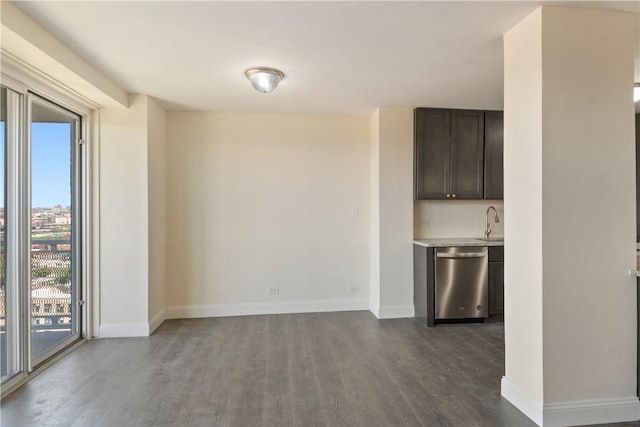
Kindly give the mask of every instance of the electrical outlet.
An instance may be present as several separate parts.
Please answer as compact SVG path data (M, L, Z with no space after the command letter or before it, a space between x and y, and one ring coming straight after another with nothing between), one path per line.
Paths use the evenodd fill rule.
M277 287L273 288L268 288L268 295L279 295L279 288Z
M358 294L359 292L359 287L355 286L350 286L349 289L349 293L352 294Z
M353 218L358 218L359 216L359 208L357 207L352 207L351 212L352 219Z

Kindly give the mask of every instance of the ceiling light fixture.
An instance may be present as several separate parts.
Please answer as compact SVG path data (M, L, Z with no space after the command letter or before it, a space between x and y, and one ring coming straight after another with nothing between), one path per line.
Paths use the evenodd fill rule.
M640 101L640 83L635 83L634 86L633 99L634 97L634 103Z
M245 72L246 77L249 79L252 85L258 92L265 93L269 93L276 89L279 83L285 76L282 71L276 69L265 67L249 68Z

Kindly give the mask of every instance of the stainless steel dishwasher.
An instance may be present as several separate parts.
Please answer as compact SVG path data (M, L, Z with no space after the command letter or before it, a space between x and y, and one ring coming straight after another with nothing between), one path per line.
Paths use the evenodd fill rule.
M435 319L488 318L488 247L446 247L436 249L435 266Z

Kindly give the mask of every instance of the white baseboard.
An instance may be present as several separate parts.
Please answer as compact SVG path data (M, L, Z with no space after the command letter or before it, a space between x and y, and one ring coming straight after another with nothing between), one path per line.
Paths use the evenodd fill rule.
M393 306L379 306L377 312L372 312L379 319L391 319L406 318L410 318L415 316L414 307L413 305L395 305Z
M167 308L163 308L154 316L150 319L149 324L149 335L153 333L166 319L167 318L166 316Z
M520 389L507 378L503 376L501 384L501 392L503 396L527 416L540 426L547 427L558 427L614 423L636 421L640 420L640 402L637 396L621 398L611 398L569 402L542 404L529 396Z
M110 338L133 337L144 337L149 336L149 323L143 322L137 323L118 323L100 324L100 334L99 338Z
M543 408L542 404L525 393L522 390L506 377L502 377L501 384L501 394L506 399L533 421L540 426L542 426L543 418Z
M602 399L546 404L544 406L543 425L546 427L555 427L602 424L628 422L640 420L640 402L637 396L631 397Z
M376 318L380 318L380 306L375 306L371 305L369 308L369 310Z
M178 306L166 307L159 312L147 323L113 323L100 325L100 338L139 337L148 336L167 319L210 317L219 317L253 315L301 313L352 311L364 311L369 309L369 301L365 299L346 299L344 300L328 300L293 302L257 303Z
M190 305L186 306L171 306L166 309L166 319L236 316L275 314L305 313L322 312L357 311L368 310L369 306L369 301L365 299L347 299L343 300L328 300L293 302L256 303L234 304Z

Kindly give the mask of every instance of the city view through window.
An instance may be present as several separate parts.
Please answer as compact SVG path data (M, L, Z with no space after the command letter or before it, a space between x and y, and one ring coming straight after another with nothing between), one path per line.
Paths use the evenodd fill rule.
M72 213L73 167L73 141L76 133L77 119L42 105L32 102L31 143L31 202L30 229L31 238L30 259L31 269L29 310L30 314L31 360L35 360L46 354L78 331L75 283L73 271L73 217ZM3 378L9 374L7 363L7 332L10 328L13 298L7 298L7 292L15 292L18 286L6 282L6 257L5 190L6 186L5 161L6 124L4 120L0 124L1 145L0 150L0 192L0 250L0 342L1 374Z
M73 298L75 292L72 286L72 211L71 207L72 191L72 140L74 135L73 122L68 117L49 110L37 104L32 105L31 143L31 308L31 356L33 360L40 356L73 333L75 309Z
M36 358L57 342L71 334L72 312L74 308L72 304L71 239L71 211L70 206L55 205L51 207L38 207L32 209L32 249L31 266L32 270L31 287L31 309L32 357Z

